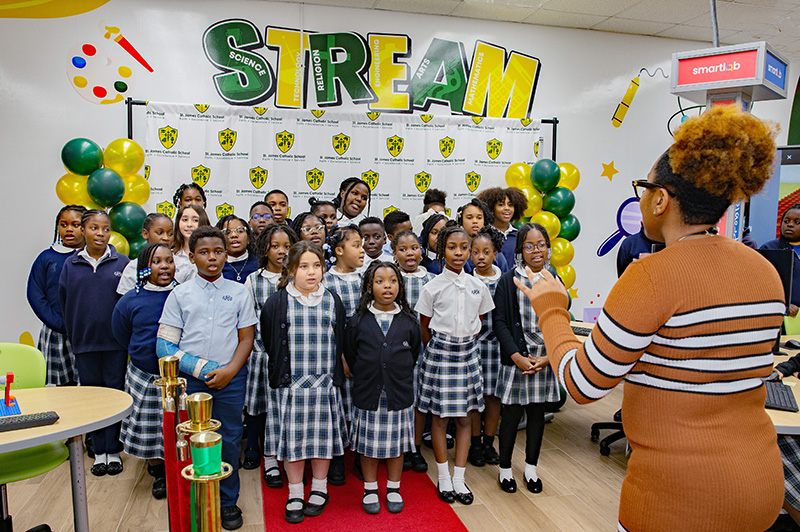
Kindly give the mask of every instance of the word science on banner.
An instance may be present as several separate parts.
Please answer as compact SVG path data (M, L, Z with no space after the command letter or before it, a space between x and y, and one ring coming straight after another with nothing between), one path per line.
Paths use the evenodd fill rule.
M213 220L232 213L247 219L250 206L274 188L286 191L294 214L308 210L308 198L333 199L338 191L340 182L353 175L366 181L372 190L370 214L381 217L392 210L400 209L412 214L420 212L425 191L432 187L446 190L451 208L465 203L484 188L504 185L505 168L516 162L534 163L537 159L541 121L531 119L513 119L378 113L335 113L328 110L268 110L263 107L223 106L149 102L147 106L145 151L153 200L158 211L173 216L172 193L183 183L194 182L203 187L208 199L208 215Z

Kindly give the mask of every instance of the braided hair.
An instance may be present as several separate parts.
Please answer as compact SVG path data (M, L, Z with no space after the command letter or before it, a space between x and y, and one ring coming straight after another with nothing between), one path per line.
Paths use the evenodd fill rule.
M423 225L420 236L420 243L424 254L426 254L429 248L428 244L430 232L440 221L449 219L443 214L439 213L433 215L426 219Z
M108 214L104 210L94 209L88 209L83 212L81 219L81 226L85 228L86 225L91 218L95 216L101 216L107 218L110 223L110 218Z
M203 201L203 208L207 208L207 199L204 191L202 187L196 183L192 182L193 183L182 184L176 191L173 197L173 203L176 207L180 207L180 202L181 202L183 193L188 189L193 189L197 190L200 194Z
M354 234L361 238L363 238L361 231L356 225L352 224L335 229L329 238L328 242L330 249L330 253L329 262L334 265L338 259L336 255L335 250L340 247L344 247L347 240Z
M271 224L266 227L256 239L255 248L255 253L258 258L259 264L259 268L262 272L268 268L268 256L269 250L272 244L272 238L277 233L284 233L289 239L290 245L294 245L298 241L298 237L292 229L285 224Z
M163 243L157 243L153 244L148 244L140 253L137 258L136 279L135 290L138 295L140 289L147 283L152 270L150 266L153 257L156 251L157 250L162 247L169 250L169 246ZM172 284L176 286L177 282L173 279Z
M469 241L471 239L465 229L452 220L449 220L444 227L439 233L437 239L436 260L441 264L443 264L445 260L445 253L447 240L453 235L459 233L463 233Z
M415 313L411 308L407 299L404 279L400 269L395 263L387 262L376 260L369 265L363 276L361 286L359 304L356 313L361 317L369 311L368 307L370 303L374 301L373 282L376 271L380 268L390 268L395 274L398 281L398 293L395 300L402 312L411 317L417 324L417 318Z
M391 248L393 252L395 252L398 244L398 241L402 238L407 236L411 236L419 242L419 237L411 230L403 230L398 232L391 241Z
M494 247L495 252L500 252L505 241L504 235L497 229L491 225L486 225L480 229L477 234L473 237L472 242L480 238L488 238Z
M60 219L61 215L67 212L76 212L81 218L87 209L80 205L71 204L65 206L60 209L56 217L55 222L55 227L54 234L53 243L60 243L61 241L59 233L59 227ZM81 220L81 226L83 226L83 222Z
M298 267L301 256L307 252L314 253L319 259L324 271L325 265L325 258L320 247L309 241L301 241L294 244L291 248L282 266L282 272L277 287L278 290L285 288L293 280L293 273Z
M236 219L238 221L243 225L246 230L248 238L248 243L246 249L248 253L248 257L253 257L255 254L255 237L251 227L244 219L232 214L224 216L218 220L216 227L225 233L226 226ZM227 238L226 240L226 248L227 246Z
M365 181L357 177L348 177L340 183L339 191L338 195L334 199L332 203L336 208L337 210L342 212L342 205L344 200L356 185L362 184L365 186L368 192L367 197L367 208L366 206L367 216L370 212L371 202L371 189Z
M307 200L310 206L310 211L315 214L316 214L318 208L324 206L330 206L336 209L337 207L334 201L326 200L319 200L315 197L311 197Z

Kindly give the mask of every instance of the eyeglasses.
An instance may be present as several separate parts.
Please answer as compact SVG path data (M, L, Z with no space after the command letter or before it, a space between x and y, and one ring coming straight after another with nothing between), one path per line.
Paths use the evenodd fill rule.
M235 233L240 235L245 234L247 233L247 229L244 227L240 226L233 229L231 229L227 228L223 230L223 234L227 236L232 234Z
M307 234L314 232L320 232L324 229L325 225L319 224L321 225L314 226L310 226L302 227L301 230L302 233Z
M261 214L255 213L251 215L251 219L255 221L271 221L273 218L272 214L267 214L269 213Z
M637 199L641 199L641 194L639 188L650 189L660 188L665 190L669 196L675 197L675 194L669 190L666 186L656 183L645 180L633 180L632 185Z
M548 244L545 242L541 242L537 244L525 243L522 248L525 252L530 253L537 249L540 251L544 251L548 248Z

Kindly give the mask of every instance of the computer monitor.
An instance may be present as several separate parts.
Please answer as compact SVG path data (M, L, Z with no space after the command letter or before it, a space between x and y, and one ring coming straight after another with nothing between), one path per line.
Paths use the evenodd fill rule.
M788 314L792 293L792 285L794 261L794 251L790 249L761 249L757 251L771 263L778 273L783 286L786 305L786 313ZM786 354L780 352L780 331L779 331L777 340L772 353L779 354Z

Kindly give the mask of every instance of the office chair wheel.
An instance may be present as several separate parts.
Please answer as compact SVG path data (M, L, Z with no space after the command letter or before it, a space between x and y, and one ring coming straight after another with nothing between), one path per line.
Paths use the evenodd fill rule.
M591 431L591 440L592 442L596 442L599 438L600 433L599 429L596 429L592 428Z
M608 443L604 441L603 440L600 444L600 454L603 456L609 456L610 454L610 448Z

